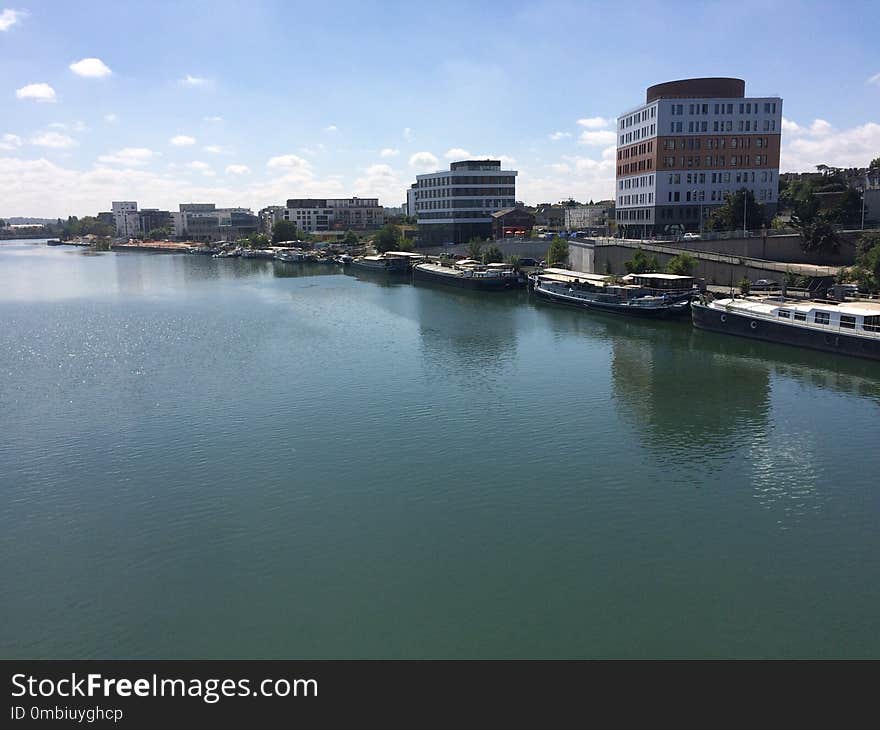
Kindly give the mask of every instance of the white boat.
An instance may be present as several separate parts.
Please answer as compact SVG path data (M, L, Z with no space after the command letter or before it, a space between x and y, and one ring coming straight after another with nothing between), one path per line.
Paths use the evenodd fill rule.
M704 301L694 301L692 305L692 322L697 328L755 339L880 360L880 303L861 301L838 302L793 300L782 297L735 297Z

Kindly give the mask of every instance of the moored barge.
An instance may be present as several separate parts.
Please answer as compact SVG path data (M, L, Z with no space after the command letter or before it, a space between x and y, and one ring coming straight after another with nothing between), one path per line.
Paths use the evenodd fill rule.
M710 302L692 302L692 321L696 328L783 344L792 345L876 360L880 360L880 303L859 301L834 302L790 300L780 297L721 298Z
M461 262L451 265L445 265L438 263L423 263L413 266L413 279L466 289L484 291L501 291L524 287L526 282L524 276L507 264L493 264L483 265L474 261L469 263Z

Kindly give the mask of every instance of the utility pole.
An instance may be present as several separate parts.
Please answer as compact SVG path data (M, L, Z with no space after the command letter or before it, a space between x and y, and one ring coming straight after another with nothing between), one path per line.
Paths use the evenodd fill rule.
M744 238L748 238L747 227L747 208L748 194L748 190L744 188L744 229L743 227Z

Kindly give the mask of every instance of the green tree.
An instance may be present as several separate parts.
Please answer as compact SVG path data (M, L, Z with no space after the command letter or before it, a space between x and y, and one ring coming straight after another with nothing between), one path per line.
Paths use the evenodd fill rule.
M712 230L720 231L724 230L729 231L742 230L745 225L750 228L758 228L766 222L766 211L765 206L756 202L752 191L742 188L736 192L727 196L724 204L713 211L708 221L708 227Z
M0 229L7 227L5 226L7 225L5 220L1 219L0 220Z
M521 266L521 259L517 254L513 254L507 257L506 263L510 265L514 270L519 271Z
M648 256L643 249L637 248L633 255L633 258L625 262L624 265L628 273L632 273L637 274L655 272L660 268L658 261L655 255Z
M851 188L847 188L833 209L829 212L827 217L829 221L845 226L856 226L860 223L862 208L862 194Z
M246 240L246 245L253 249L259 249L268 248L270 245L270 239L266 234L260 233L251 233Z
M668 261L666 267L666 273L687 276L691 275L697 264L697 260L692 256L686 253L681 253Z
M873 171L876 170L880 170L880 157L877 157L872 160L869 165L869 170Z
M475 260L481 260L483 251L483 243L481 239L474 237L468 243L468 257Z
M551 267L559 265L563 265L567 264L569 255L568 242L558 236L551 241L546 257L547 265Z
M156 228L149 231L148 236L149 240L163 240L167 238L169 234L169 230L163 227L161 228Z
M496 245L492 245L483 253L482 260L484 264L495 263L502 263L504 259L503 254L499 247Z
M357 235L352 230L348 230L345 235L341 240L341 243L345 245L352 246L359 244L359 239Z
M282 220L274 224L272 231L272 243L275 244L287 241L301 240L301 231L297 228L296 224L291 221Z
M747 277L743 277L739 282L739 286L740 290L743 295L748 295L750 292L750 281Z
M399 250L401 245L401 233L399 228L392 224L386 224L377 232L373 239L373 246L379 253L383 253L387 251Z
M803 251L823 255L836 253L839 249L839 240L836 232L832 225L823 217L819 217L814 222L798 226L801 239L801 247Z

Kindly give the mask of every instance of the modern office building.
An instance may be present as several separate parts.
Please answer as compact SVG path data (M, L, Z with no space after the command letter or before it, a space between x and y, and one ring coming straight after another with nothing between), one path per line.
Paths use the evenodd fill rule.
M187 203L179 205L179 212L172 213L175 237L186 238L190 240L208 242L220 240L235 241L258 231L259 224L257 216L248 208L218 208L212 203Z
M360 198L354 197L346 199L288 199L283 214L283 220L294 222L300 230L310 233L338 230L358 229L362 230L381 227L385 220L385 212L383 207L379 205L378 198Z
M172 213L166 210L152 209L141 209L138 213L140 231L146 235L155 230L160 229L166 229L170 235L174 228Z
M115 228L116 237L121 238L129 238L134 236L140 232L138 209L138 204L134 201L114 201L111 205L111 210L113 217Z
M420 242L423 246L446 242L463 243L475 237L488 239L492 234L492 213L501 209L515 206L515 185L516 171L502 170L500 160L465 160L451 163L450 169L417 176L414 199Z
M701 230L712 209L723 204L727 195L744 188L752 192L757 202L766 206L770 215L776 210L780 153L782 102L781 97L745 97L745 81L734 78L696 78L658 84L648 88L645 102L617 118L616 201L616 220L619 230L627 237Z

